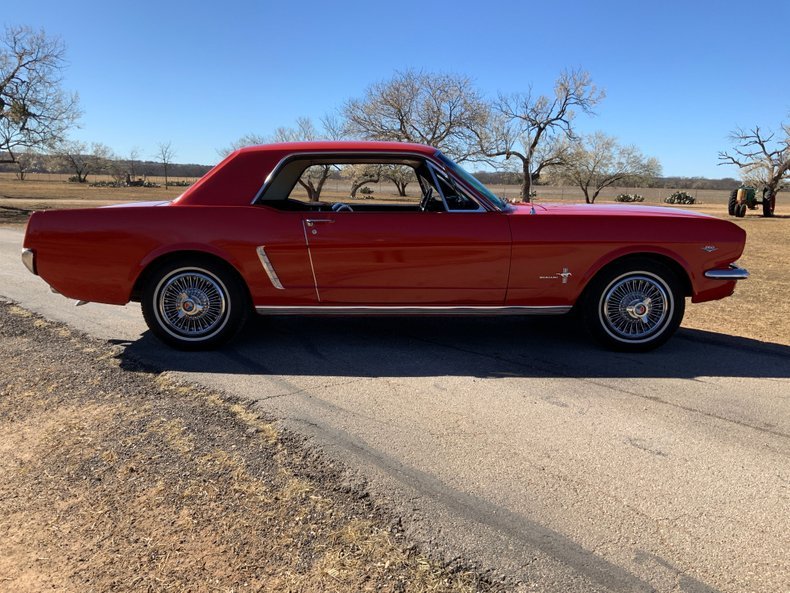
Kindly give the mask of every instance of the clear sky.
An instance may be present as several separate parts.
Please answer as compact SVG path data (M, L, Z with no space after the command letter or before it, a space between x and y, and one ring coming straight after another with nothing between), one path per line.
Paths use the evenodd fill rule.
M790 118L790 2L742 1L541 1L363 1L236 2L172 1L96 2L33 0L14 2L3 2L0 19L4 25L27 24L61 37L67 47L69 65L65 73L64 87L78 91L84 116L74 138L105 143L122 156L139 146L142 158L153 158L157 143L172 140L177 162L217 163L217 150L246 133L270 134L277 126L290 126L298 116L320 117L362 93L370 83L390 78L395 70L409 68L467 74L486 95L526 90L531 84L535 92L548 92L561 69L582 67L607 94L595 118L578 117L578 129L585 132L601 130L660 159L665 175L738 176L734 167L717 166L717 152L728 147L728 133L737 126L774 128Z

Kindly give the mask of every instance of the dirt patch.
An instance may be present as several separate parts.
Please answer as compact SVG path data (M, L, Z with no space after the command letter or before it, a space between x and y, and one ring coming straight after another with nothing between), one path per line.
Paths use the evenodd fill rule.
M244 403L219 393L171 380L167 375L120 369L113 348L9 304L0 304L0 533L4 534L0 559L0 591L413 591L485 591L505 588L460 563L446 568L423 556L404 537L397 521L348 480L340 469L255 413Z

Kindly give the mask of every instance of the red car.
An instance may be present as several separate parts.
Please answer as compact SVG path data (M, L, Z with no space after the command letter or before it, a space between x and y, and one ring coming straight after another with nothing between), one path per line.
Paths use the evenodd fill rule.
M62 295L76 300L116 304L139 301L150 331L171 346L188 349L216 347L236 335L252 311L265 315L551 315L579 309L591 333L606 345L621 350L648 350L668 340L683 318L686 296L696 303L731 296L737 280L749 275L733 264L743 252L746 232L731 222L678 209L624 205L508 204L436 149L414 144L358 142L311 142L250 147L234 152L174 201L88 209L35 212L28 223L22 257L26 266Z

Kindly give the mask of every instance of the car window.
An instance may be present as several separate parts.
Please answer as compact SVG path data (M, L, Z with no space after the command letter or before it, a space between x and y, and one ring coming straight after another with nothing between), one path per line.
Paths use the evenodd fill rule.
M423 197L423 191L413 167L406 165L381 163L377 164L345 164L340 163L329 165L314 165L307 167L301 175L288 196L288 200L301 202L306 205L321 203L346 203L352 207L361 206L366 210L372 210L380 205L385 211L389 207L409 207L417 210Z

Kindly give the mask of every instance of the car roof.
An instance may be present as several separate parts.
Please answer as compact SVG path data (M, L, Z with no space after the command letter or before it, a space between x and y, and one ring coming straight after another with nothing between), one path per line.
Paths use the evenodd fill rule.
M314 152L318 151L323 152L349 152L362 151L385 152L408 152L429 155L433 155L437 152L436 148L421 144L398 142L370 141L323 141L314 141L278 143L258 145L241 148L235 152L241 153L258 152L268 152L273 151L285 153Z

